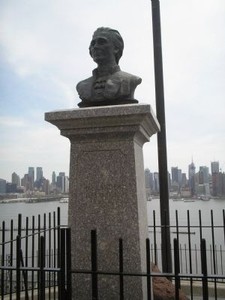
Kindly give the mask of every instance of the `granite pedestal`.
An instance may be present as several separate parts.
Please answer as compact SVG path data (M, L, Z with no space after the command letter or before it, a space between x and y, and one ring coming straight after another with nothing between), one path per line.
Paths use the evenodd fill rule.
M92 108L87 108L45 113L45 119L59 128L62 135L68 137L71 142L70 173L69 220L72 232L72 269L91 269L90 233L92 229L97 229L98 245L98 269L104 271L111 271L118 272L119 268L118 256L119 238L123 238L124 252L124 272L146 272L146 265L145 240L148 236L147 215L142 145L154 134L159 130L159 125L149 105L141 104L133 104L129 105L107 106ZM146 299L146 281L139 277L126 276L124 280L124 299L130 299L135 300ZM109 300L119 299L119 276L99 275L99 299ZM91 286L90 275L75 274L73 278L73 299L86 300L91 298Z

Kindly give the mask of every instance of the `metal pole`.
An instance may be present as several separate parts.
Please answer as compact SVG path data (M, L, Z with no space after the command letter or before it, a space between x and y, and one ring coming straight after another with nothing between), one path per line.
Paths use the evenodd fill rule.
M153 36L154 58L155 84L156 106L156 115L161 127L161 131L157 134L158 144L158 161L159 173L160 195L160 206L161 224L162 228L161 232L162 246L162 266L163 272L168 272L168 273L172 271L171 251L170 240L170 231L169 224L170 226L169 209L169 199L168 182L167 159L166 134L165 118L164 97L163 73L162 54L161 35L160 12L160 7L159 0L151 0L152 4L152 16Z

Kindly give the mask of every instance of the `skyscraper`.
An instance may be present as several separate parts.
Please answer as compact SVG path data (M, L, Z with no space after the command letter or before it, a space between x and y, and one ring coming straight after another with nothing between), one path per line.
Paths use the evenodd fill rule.
M16 186L20 186L21 182L20 181L20 177L14 172L13 171L11 178L11 180L12 184L16 184Z
M219 162L217 161L213 161L215 162L211 162L211 171L212 175L214 173L219 173Z
M195 166L192 160L192 163L188 166L189 178L189 186L191 194L191 196L194 196L196 193L195 175Z
M56 174L54 170L52 173L52 184L55 185L56 183Z
M31 190L33 190L34 184L34 178L35 176L34 171L34 167L29 167L28 169L29 183L30 181Z
M218 196L219 194L219 162L217 161L213 161L215 162L211 162L211 166L212 180L212 195L214 196Z
M42 167L37 167L36 170L36 181L40 181L43 177L43 172Z
M209 182L209 168L205 166L200 166L199 169L199 184L208 184Z

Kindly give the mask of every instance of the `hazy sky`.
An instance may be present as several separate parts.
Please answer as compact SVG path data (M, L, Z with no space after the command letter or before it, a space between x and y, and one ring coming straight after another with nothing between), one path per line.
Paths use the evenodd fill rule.
M27 171L29 166L43 166L44 177L51 178L52 171L65 171L68 175L70 146L68 140L61 136L57 128L44 121L44 113L48 111L76 108L79 100L75 87L77 82L90 76L92 71L96 66L89 55L88 48L93 33L96 28L103 26L117 29L122 35L125 45L124 53L120 63L121 69L141 77L143 82L137 87L135 95L139 102L151 104L155 112L154 71L151 14L151 0L115 0L111 1L101 0L85 0L81 1L67 0L0 0L0 177L10 181L12 172L15 172L22 177ZM202 165L210 166L210 162L215 160L220 162L220 166L225 172L225 22L225 0L161 0L161 17L167 137L168 169L176 165L185 173L192 158L197 168ZM157 171L157 146L156 135L144 147L145 166L152 171Z

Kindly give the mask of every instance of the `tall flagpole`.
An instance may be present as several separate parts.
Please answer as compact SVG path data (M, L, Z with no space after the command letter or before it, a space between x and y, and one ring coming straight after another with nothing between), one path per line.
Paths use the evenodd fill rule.
M160 5L159 0L151 0L152 4L152 17L153 37L154 59L155 83L156 109L156 115L161 127L161 131L157 134L158 146L158 160L159 174L160 196L160 208L161 226L162 260L162 266L163 272L168 273L172 271L171 251L170 234L169 198L168 178L167 163L167 157L166 134L165 114L164 101L164 96L163 73L162 55L161 34L160 9Z

